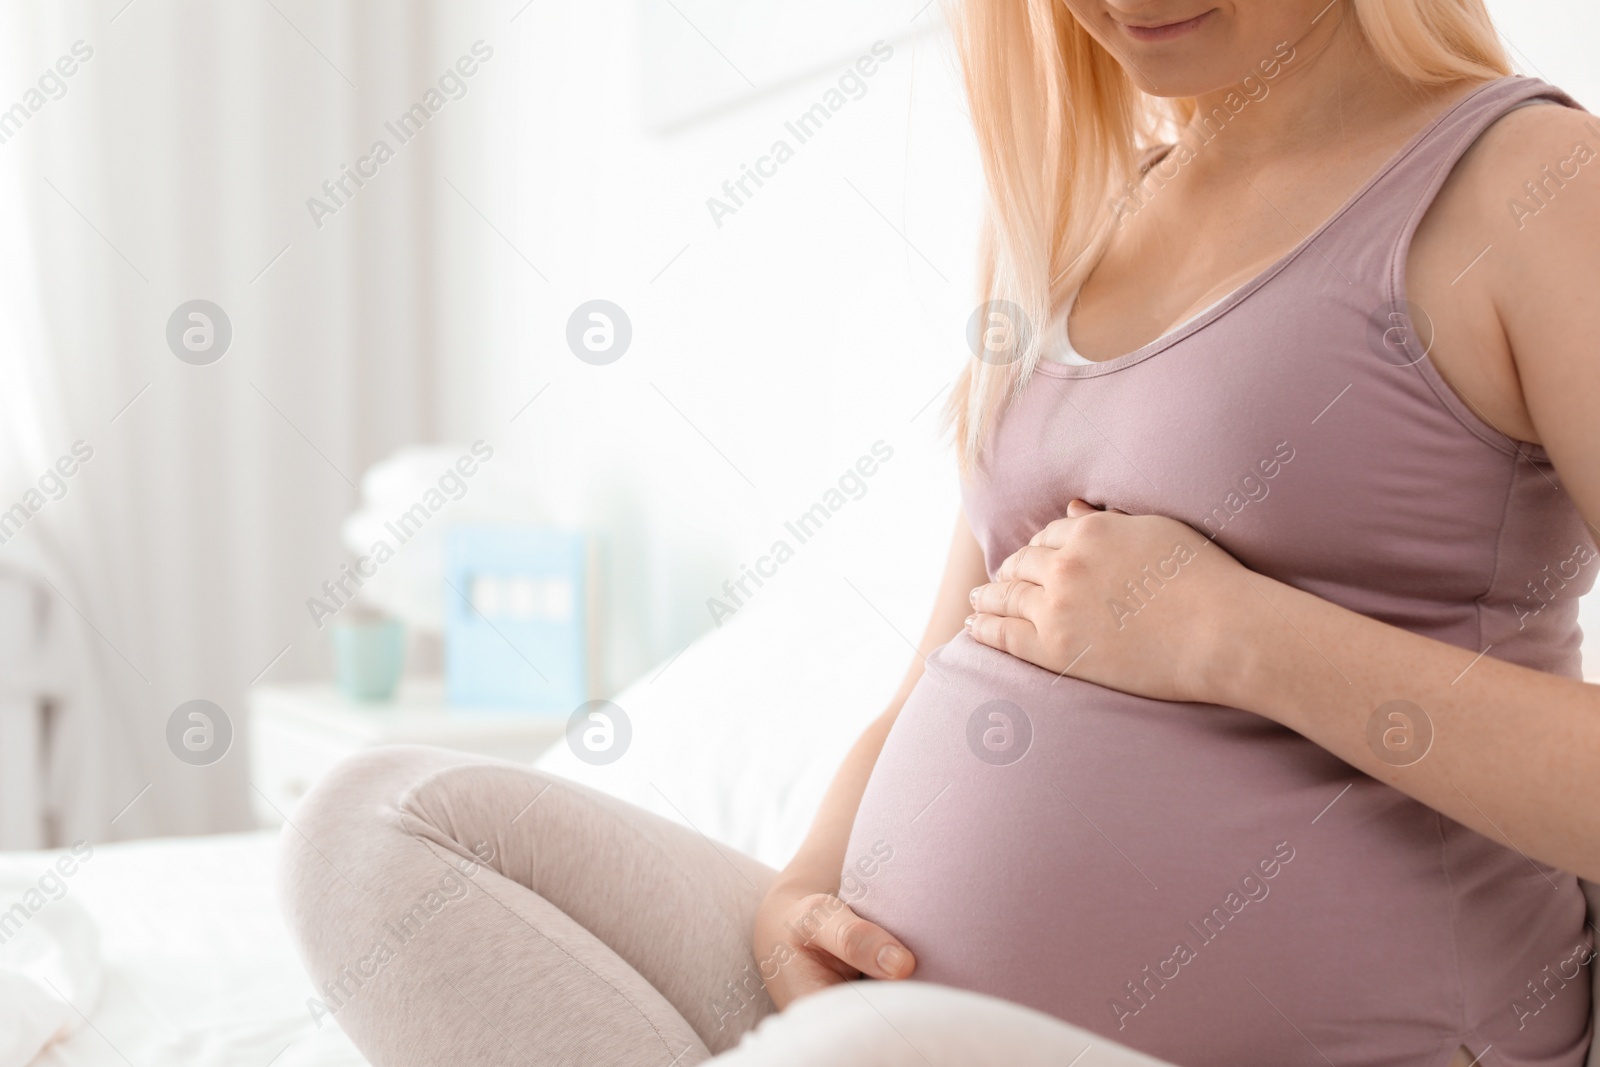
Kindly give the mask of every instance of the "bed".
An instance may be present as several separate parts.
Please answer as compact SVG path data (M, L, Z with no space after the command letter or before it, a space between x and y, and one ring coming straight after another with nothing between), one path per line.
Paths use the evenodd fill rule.
M50 917L73 953L94 960L57 960L55 991L41 994L39 1004L66 1033L37 1056L8 1046L7 990L0 981L0 1067L342 1067L366 1062L334 1023L315 1024L306 1002L314 994L282 925L274 895L275 831L209 837L148 840L98 846L61 881L64 895L39 912L34 922ZM795 849L836 766L860 730L893 693L932 597L927 589L866 586L854 592L813 582L777 588L615 698L634 722L633 745L619 761L604 767L587 766L562 745L543 756L537 765L623 797L777 866ZM0 855L0 909L62 859L62 852Z

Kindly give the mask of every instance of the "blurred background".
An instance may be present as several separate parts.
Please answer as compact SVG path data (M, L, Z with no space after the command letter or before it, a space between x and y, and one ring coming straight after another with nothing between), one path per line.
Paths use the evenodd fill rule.
M240 829L294 796L297 756L278 754L279 786L252 746L314 742L288 728L263 742L254 719L290 722L337 698L340 671L385 673L393 623L404 640L402 702L419 716L448 699L426 685L446 671L445 630L490 626L488 659L511 688L457 698L516 704L513 651L548 685L556 684L499 627L542 627L599 698L668 667L690 642L775 591L739 580L819 501L831 517L767 582L826 590L844 623L882 627L894 656L920 632L958 502L951 455L938 428L938 407L964 359L981 182L940 7L922 0L659 0L376 2L137 0L5 4L0 17L0 259L0 847ZM1600 69L1577 45L1600 35L1600 10L1573 0L1533 4L1491 3L1519 66L1591 104L1600 99ZM508 527L561 533L534 558L512 559L490 539L452 539L451 529ZM214 761L181 756L190 722L229 734ZM174 716L198 699L211 717Z

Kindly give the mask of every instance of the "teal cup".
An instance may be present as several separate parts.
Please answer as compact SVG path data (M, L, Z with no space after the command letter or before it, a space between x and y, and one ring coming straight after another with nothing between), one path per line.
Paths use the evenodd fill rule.
M347 699L363 702L385 702L393 697L401 675L404 659L404 629L400 620L383 617L367 617L334 622L333 632L336 682L340 691Z

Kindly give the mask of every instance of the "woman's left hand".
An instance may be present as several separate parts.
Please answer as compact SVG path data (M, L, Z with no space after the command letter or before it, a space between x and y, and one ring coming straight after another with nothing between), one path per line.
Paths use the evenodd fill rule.
M974 613L967 621L967 630L976 640L1054 672L1156 700L1211 702L1218 693L1219 654L1246 616L1251 594L1247 570L1213 542L1182 523L1160 516L1131 516L1073 500L1064 519L1055 520L1003 563L995 581L972 590Z

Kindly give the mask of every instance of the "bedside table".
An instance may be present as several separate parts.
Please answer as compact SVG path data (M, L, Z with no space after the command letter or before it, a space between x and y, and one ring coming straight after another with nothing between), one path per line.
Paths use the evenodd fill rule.
M357 703L344 698L331 682L261 687L250 694L250 714L252 803L261 827L278 827L315 783L337 763L360 750L389 744L424 744L527 763L564 738L567 716L547 713L450 708L444 704L442 680L406 680L389 703Z

